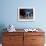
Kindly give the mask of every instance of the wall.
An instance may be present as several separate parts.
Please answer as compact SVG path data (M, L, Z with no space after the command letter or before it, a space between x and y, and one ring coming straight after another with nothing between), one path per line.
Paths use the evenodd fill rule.
M28 28L31 27L29 28L34 27L32 28L36 27L34 28L41 26L39 27L46 28L46 20L45 22L46 18L46 7L45 3L46 5L46 0L0 0L0 5L1 3L0 8L1 8L0 11L1 11L0 18L0 26L1 24L6 26L10 24L12 24L17 28ZM18 12L17 14L17 8L19 8L20 7L34 7L35 9L35 14L36 18L34 19L37 19L33 22L18 22L17 20L17 16Z
M0 0L0 31L2 31L2 29L6 27L10 24L12 24L17 28L22 28L20 29L25 28L34 28L39 27L43 29L44 29L45 33L46 31L46 7L45 3L46 5L46 0ZM34 19L37 19L33 22L18 22L17 20L17 16L18 12L17 14L17 8L19 8L20 7L34 7L35 9L35 14L36 18Z

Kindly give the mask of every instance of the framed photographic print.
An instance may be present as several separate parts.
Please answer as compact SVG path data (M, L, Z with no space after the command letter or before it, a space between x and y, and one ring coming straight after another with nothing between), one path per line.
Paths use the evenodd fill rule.
M18 10L18 21L35 21L35 9L34 8L26 7L19 7Z

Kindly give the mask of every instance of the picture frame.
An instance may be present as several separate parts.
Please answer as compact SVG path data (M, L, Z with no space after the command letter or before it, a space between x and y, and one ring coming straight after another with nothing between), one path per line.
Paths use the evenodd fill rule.
M35 21L35 8L27 7L19 7L18 10L18 21Z

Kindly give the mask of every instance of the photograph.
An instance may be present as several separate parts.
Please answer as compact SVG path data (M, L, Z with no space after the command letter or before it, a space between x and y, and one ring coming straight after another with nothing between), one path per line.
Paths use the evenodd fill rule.
M18 8L18 21L34 21L35 19L35 13L34 8Z

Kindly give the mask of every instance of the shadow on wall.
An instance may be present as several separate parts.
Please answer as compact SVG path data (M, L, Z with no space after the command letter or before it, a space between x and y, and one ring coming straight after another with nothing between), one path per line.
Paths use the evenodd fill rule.
M2 43L2 36L3 36L2 32L6 32L6 29L5 28L7 27L3 24L0 24L0 43ZM4 30L4 29L5 29L5 30Z

